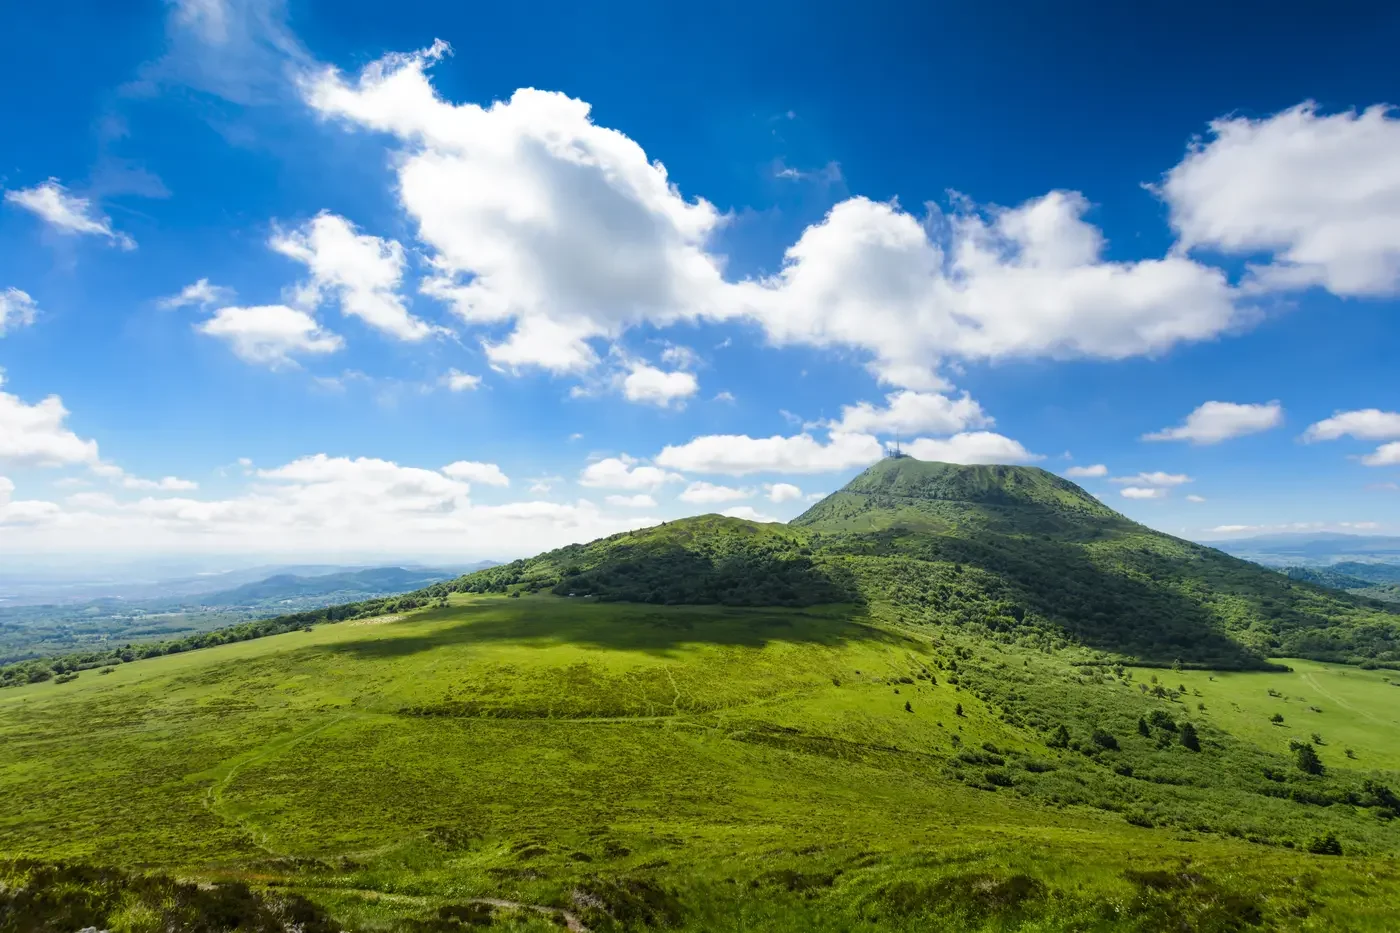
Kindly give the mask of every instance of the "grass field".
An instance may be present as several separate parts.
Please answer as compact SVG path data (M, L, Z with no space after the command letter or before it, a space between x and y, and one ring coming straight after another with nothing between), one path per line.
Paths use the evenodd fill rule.
M1155 675L1166 683L1183 684L1207 706L1206 718L1228 732L1266 747L1293 740L1310 741L1314 732L1324 739L1318 750L1326 765L1339 768L1400 770L1400 671L1370 670L1297 659L1278 659L1293 669L1290 673L1173 671L1136 671L1141 681ZM1272 723L1274 713L1283 716L1283 723ZM1354 751L1352 760L1344 756L1347 747Z
M567 919L593 928L650 926L698 930L994 929L999 930L1393 930L1400 905L1400 831L1363 805L1310 806L1255 793L1259 762L1287 765L1287 738L1321 732L1332 781L1400 778L1399 691L1381 673L1296 661L1291 675L1142 671L1120 677L1074 667L1066 657L942 630L895 627L846 607L751 609L601 604L579 599L455 597L451 606L168 656L0 692L0 858L82 861L205 879L235 878L305 893L353 929L464 929L467 908L493 911L498 927L550 929ZM1200 753L1136 735L1130 724L1157 707L1200 726ZM1302 852L1310 837L1332 831L1344 842L1342 858ZM1189 692L1174 703L1136 689L1154 675ZM1047 748L1044 727L1052 720L1068 724L1077 748ZM1120 737L1117 751L1092 746L1087 729L1100 724Z

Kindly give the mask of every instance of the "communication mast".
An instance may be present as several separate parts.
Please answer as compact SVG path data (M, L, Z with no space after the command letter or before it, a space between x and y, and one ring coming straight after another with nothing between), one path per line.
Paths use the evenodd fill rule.
M896 435L893 443L886 444L885 449L885 454L888 459L900 459L909 456L902 451L898 435Z

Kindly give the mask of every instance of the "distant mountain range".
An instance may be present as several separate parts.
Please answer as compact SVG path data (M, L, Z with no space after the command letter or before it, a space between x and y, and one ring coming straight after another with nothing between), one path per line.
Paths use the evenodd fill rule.
M451 567L396 567L348 568L332 565L303 565L264 567L162 581L114 585L97 583L73 584L60 588L59 599L48 603L24 600L0 604L0 663L41 655L80 649L96 644L174 638L240 622L415 590L468 573L495 566L493 561Z
M1400 537L1359 535L1336 533L1292 533L1208 542L1209 545L1238 557L1272 566L1324 566L1344 561L1374 562L1400 564Z

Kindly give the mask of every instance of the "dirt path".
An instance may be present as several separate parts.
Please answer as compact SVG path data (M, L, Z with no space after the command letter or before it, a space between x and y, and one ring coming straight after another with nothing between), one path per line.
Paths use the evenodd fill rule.
M1390 726L1394 724L1378 717L1363 709L1358 708L1330 693L1317 682L1312 674L1304 674L1302 679L1313 689L1314 689L1329 701L1335 703L1345 709L1377 724L1385 726Z
M592 933L573 912L541 905L527 904L515 901L493 898L473 898L467 903L488 905L493 907L526 911L530 911L562 919L567 929L573 933Z

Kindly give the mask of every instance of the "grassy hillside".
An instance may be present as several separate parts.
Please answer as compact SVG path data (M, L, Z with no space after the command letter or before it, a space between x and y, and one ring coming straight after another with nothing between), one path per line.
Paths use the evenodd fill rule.
M65 684L39 683L1 693L0 857L29 861L1 868L0 919L31 890L100 888L109 913L83 921L114 931L154 930L162 901L110 893L134 869L273 892L271 902L244 899L247 912L302 909L317 922L358 930L465 930L488 918L499 929L546 930L570 921L592 930L1384 930L1400 901L1400 820L1390 819L1385 788L1396 788L1394 711L1385 674L1309 665L1295 674L1238 673L1219 683L1205 673L1117 670L1093 652L1046 649L1008 634L913 630L877 609L669 607L562 598L454 595L449 605L146 660ZM1288 746L1300 700L1283 701L1291 733L1240 701L1273 689L1319 701L1312 679L1366 714L1351 717L1342 751L1340 702L1321 701L1323 775L1300 771ZM107 881L75 882L33 863L104 864ZM1182 744L1188 723L1199 738L1197 750ZM1333 681L1360 678L1344 697Z
M1400 565L1353 562L1342 562L1326 567L1289 567L1283 572L1291 579L1303 581L1334 589L1343 590L1357 596L1387 602L1400 602Z
M119 657L29 663L0 670L0 813L0 933L75 923L74 901L88 905L81 922L117 933L156 933L188 909L249 918L271 932L293 912L304 930L411 931L519 930L984 931L1389 930L1400 907L1400 674L1377 666L1396 661L1397 615L1381 605L1284 576L1134 524L1059 477L1032 468L951 466L900 459L881 463L786 527L706 515L547 553L394 597L302 613ZM1366 660L1369 670L1326 662Z
M1045 644L1076 642L1145 663L1241 668L1264 667L1270 654L1338 661L1400 664L1400 613L1376 603L1286 577L1206 547L1169 536L1128 520L1063 478L1033 467L951 465L901 458L882 461L784 527L706 515L607 538L491 569L428 589L429 594L542 592L648 603L800 606L840 602L888 605L910 624L979 625L994 631L1034 632Z

